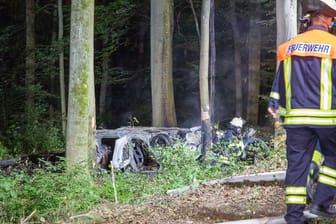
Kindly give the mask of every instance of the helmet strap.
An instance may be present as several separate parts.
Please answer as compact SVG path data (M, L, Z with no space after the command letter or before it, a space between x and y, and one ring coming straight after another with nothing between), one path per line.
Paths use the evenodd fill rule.
M317 17L324 23L323 26L324 24L326 28L331 29L333 25L333 21L329 22L320 14L317 15Z

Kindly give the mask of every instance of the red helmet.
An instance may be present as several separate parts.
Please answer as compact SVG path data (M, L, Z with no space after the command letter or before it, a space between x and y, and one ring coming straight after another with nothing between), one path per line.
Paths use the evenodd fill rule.
M336 1L334 0L302 0L302 9L304 14L310 14L312 15L317 14L321 14L330 17L336 17Z

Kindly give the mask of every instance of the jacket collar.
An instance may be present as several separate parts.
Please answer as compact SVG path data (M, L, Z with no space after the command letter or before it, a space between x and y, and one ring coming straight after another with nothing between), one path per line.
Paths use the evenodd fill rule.
M328 32L328 31L324 26L318 25L313 25L309 27L308 26L308 30L317 30L315 29L324 31Z

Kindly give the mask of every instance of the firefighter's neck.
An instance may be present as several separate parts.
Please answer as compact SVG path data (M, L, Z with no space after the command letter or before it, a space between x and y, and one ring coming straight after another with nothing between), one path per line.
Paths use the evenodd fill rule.
M323 27L327 30L328 30L332 22L332 17L327 17L323 15L317 15L316 17L312 18L312 25L318 26L322 26Z

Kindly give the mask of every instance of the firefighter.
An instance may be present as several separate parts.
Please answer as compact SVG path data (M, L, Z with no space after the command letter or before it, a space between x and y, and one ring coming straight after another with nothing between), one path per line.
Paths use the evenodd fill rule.
M303 12L308 14L304 17L308 26L306 31L289 40L278 47L278 67L270 95L268 111L275 118L280 115L287 134L286 147L287 166L285 184L285 194L287 209L285 216L286 223L297 224L306 223L303 212L307 202L306 183L310 165L315 146L319 141L324 158L318 180L317 188L312 201L311 212L321 216L336 217L336 210L332 203L336 190L336 37L329 32L333 23L333 19L336 15L336 0L302 0L302 6Z
M229 166L234 161L235 163L238 159L242 160L246 159L246 155L245 150L242 133L242 129L245 122L246 121L239 117L234 117L230 122L227 130L223 131L216 130L214 142L217 143L223 143L220 148L214 147L213 151L217 157L217 162L221 162L223 167Z

